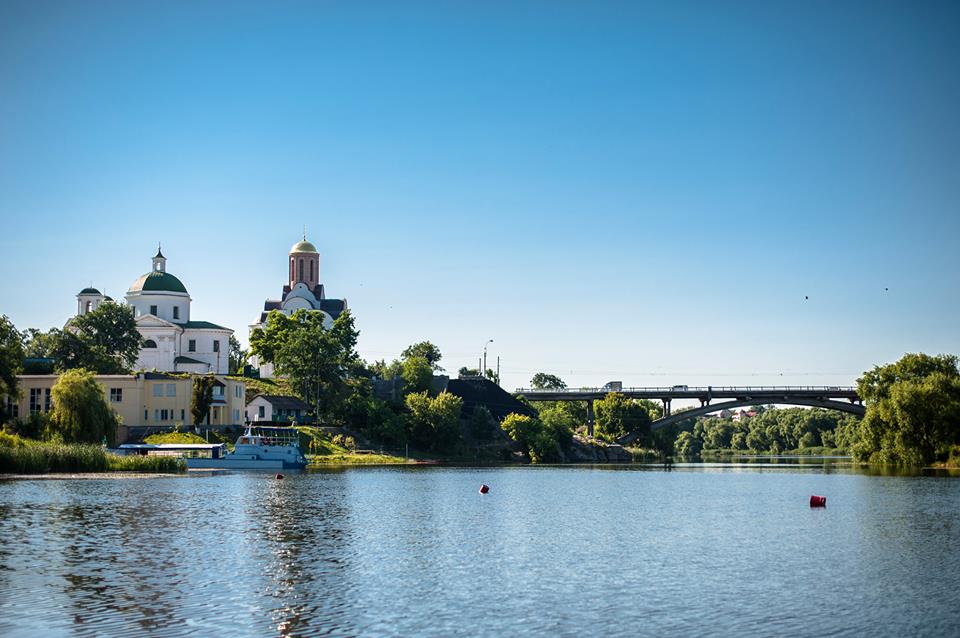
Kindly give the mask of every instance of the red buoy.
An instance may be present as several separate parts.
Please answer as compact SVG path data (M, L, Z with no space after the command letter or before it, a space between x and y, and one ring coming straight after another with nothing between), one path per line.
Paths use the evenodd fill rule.
M824 496L811 495L810 500L810 507L826 507L826 497Z
M281 473L277 473L276 475L276 479L279 480L283 479L284 477L285 476Z
M479 489L479 493L482 494L486 494L489 492L489 488L486 484L482 484Z

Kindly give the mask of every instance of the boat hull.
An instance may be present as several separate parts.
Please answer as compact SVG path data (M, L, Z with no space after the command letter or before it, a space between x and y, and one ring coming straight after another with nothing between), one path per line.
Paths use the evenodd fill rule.
M291 469L303 469L307 464L288 462L278 459L231 459L227 457L222 459L192 458L186 460L187 467L193 469L259 469L268 470Z

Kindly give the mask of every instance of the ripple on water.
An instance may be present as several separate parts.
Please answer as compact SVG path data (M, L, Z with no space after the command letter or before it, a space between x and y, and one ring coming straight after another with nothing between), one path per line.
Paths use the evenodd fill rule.
M871 476L778 468L745 469L725 467L673 472L564 468L452 469L428 468L296 473L279 482L267 474L228 474L169 480L7 481L0 487L0 635L156 636L481 635L668 635L713 634L948 635L960 622L960 560L952 550L960 539L960 482L948 478ZM811 493L829 494L829 508L812 511L805 503ZM482 481L495 489L483 497L475 489Z

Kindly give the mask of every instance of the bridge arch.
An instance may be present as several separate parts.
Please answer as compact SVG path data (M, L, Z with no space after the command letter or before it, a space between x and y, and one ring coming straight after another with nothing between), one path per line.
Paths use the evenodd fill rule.
M755 398L749 399L739 399L706 405L696 408L676 413L656 420L651 423L651 432L683 421L726 409L756 405L759 401ZM803 398L779 399L776 404L823 408L835 410L861 416L865 415L865 407L861 404L825 399ZM630 433L616 441L622 445L626 445L632 442L638 437L640 433Z

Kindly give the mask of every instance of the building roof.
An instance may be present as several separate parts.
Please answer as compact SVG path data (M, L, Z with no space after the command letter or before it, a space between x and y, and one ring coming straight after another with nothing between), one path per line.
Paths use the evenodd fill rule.
M305 239L299 242L298 242L291 247L290 253L314 253L318 254L318 251L314 245L310 242Z
M191 320L181 324L177 324L186 329L210 329L232 331L231 329L206 321L195 321Z
M262 398L271 404L274 409L282 409L287 410L291 409L308 410L312 409L310 405L297 397L282 395L267 395L263 394L253 399Z
M80 295L91 294L101 295L100 291L95 288L89 287L82 289L78 294Z
M129 292L171 292L188 293L182 282L175 276L166 272L153 271L143 275L134 282L130 287Z
M205 362L201 361L185 356L177 356L174 361L175 364L196 364L209 365Z
M320 309L326 312L335 320L344 310L346 306L346 301L342 299L322 299L320 302Z

